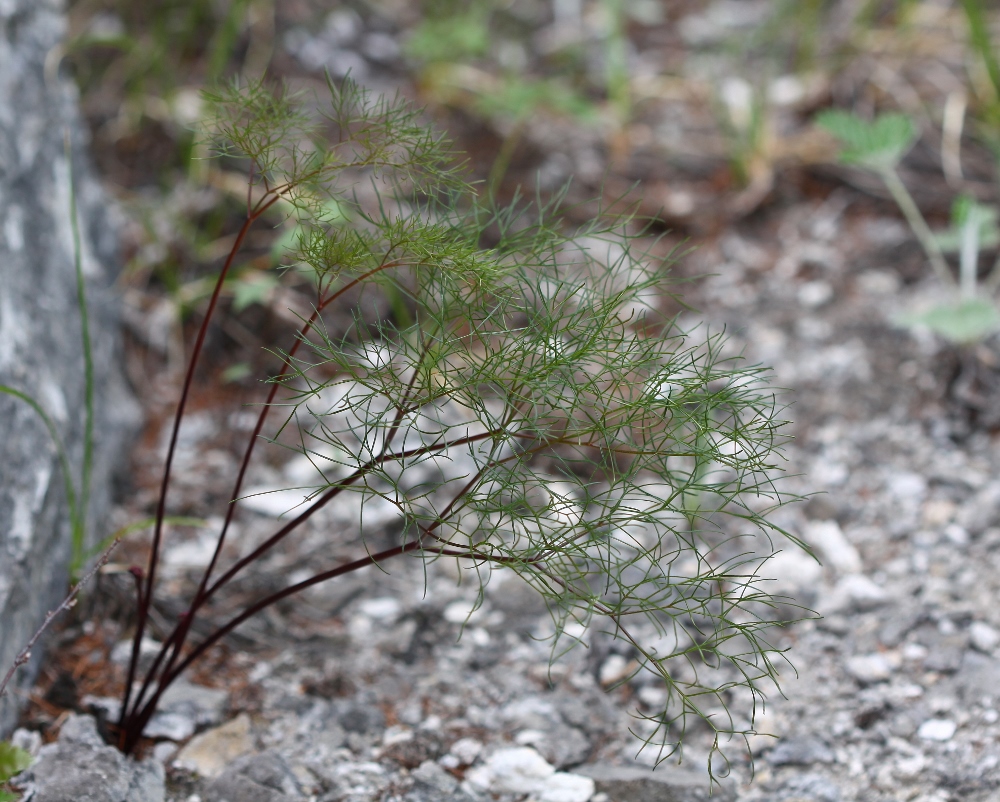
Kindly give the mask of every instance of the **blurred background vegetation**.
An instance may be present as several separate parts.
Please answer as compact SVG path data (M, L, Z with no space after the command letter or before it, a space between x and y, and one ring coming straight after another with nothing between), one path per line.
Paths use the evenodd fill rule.
M143 347L177 365L186 321L198 313L242 215L246 179L233 165L205 160L194 131L202 88L233 77L265 75L303 89L349 73L374 90L408 95L466 151L483 191L508 199L517 189L548 194L570 182L572 199L596 196L634 202L670 236L663 245L709 239L739 221L753 221L777 205L830 195L845 185L861 191L881 213L899 214L878 176L839 161L837 140L813 123L818 111L836 107L867 121L884 112L899 112L912 121L916 136L897 169L930 227L947 227L956 197L986 205L996 201L1000 155L1000 69L995 53L1000 13L984 0L357 0L78 0L70 4L70 36L52 68L69 70L78 83L99 169L124 211L127 321ZM279 214L249 244L227 290L229 311L222 326L230 358L218 364L228 382L247 376L268 326L309 305L294 276L280 282L274 270L290 226ZM983 241L984 274L997 246Z

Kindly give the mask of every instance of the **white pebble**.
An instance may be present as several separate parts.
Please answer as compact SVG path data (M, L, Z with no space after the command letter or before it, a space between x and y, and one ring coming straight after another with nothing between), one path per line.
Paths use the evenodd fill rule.
M1000 641L1000 633L995 629L984 622L976 621L971 624L969 628L969 635L972 645L978 650L985 653L992 653Z
M861 655L849 658L845 665L847 672L858 681L867 684L888 680L892 673L892 666L889 660L883 655L876 653L867 655Z
M545 782L538 796L539 802L588 802L595 792L595 784L592 778L568 773L559 772L550 776Z
M819 551L824 561L829 564L840 574L859 574L863 568L860 556L853 544L848 541L837 522L832 520L810 522L803 531L805 541Z
M471 738L461 738L450 747L449 753L454 756L460 761L462 765L471 765L479 755L484 745L478 740Z
M476 767L466 774L466 779L475 789L496 793L531 794L540 791L548 777L555 773L555 769L534 749L526 747L500 749L493 753L484 765Z
M392 597L378 597L380 598L365 599L358 604L358 608L362 615L375 620L390 622L398 618L402 611L402 607L399 601Z
M601 685L606 687L614 684L624 679L631 673L632 667L628 660L624 657L616 654L611 654L604 662L601 667L599 677Z
M958 727L955 722L947 719L938 719L936 718L927 720L919 727L917 735L922 739L942 742L950 740Z

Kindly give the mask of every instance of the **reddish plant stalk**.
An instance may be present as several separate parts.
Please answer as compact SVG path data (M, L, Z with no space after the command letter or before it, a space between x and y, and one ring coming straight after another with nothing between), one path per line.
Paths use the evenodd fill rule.
M411 452L394 455L386 454L406 412L417 375L416 369L407 387L401 404L386 436L379 456L329 492L252 554L235 565L211 587L206 587L221 552L255 445L277 392L280 381L287 373L299 348L325 307L354 287L381 271L401 265L399 261L385 261L380 265L359 276L327 297L321 298L313 313L300 330L268 395L247 446L233 491L233 496L212 558L203 576L192 604L161 648L152 666L147 672L131 711L127 710L134 671L130 671L130 679L119 724L122 738L133 744L138 735L131 735L135 729L140 735L162 693L178 674L173 667L182 650L197 610L221 587L233 578L238 571L262 555L327 503L347 486L355 482L387 458L406 458ZM161 673L156 693L143 708L143 701L165 658L169 653L169 658ZM238 238L223 273L227 270L242 238ZM268 208L269 203L247 220L249 224ZM144 596L140 585L140 611L148 612L148 605L141 604ZM170 445L175 446L178 423L175 419L175 438ZM420 357L421 362L427 351L426 347ZM224 274L216 285L219 290ZM192 374L194 358L188 375ZM439 446L445 449L453 444ZM209 315L215 307L210 305ZM120 740L124 750L125 740ZM196 347L202 344L203 336Z
M386 262L356 278L329 296L320 299L311 316L302 327L286 357L279 374L273 381L245 450L220 534L210 562L203 575L191 606L164 644L146 675L133 707L133 713L140 708L152 682L155 678L165 657L169 654L163 673L169 674L183 647L197 611L211 594L206 592L206 588L219 558L238 503L239 496L257 440L260 435L282 379L286 376L294 357L305 338L312 329L324 308L351 289L381 271L399 266L400 261Z
M156 513L154 531L144 588L139 601L137 624L124 694L119 726L124 727L138 664L142 638L144 634L153 592L161 542L173 459L175 455L180 426L193 383L194 375L207 333L208 327L217 305L225 279L253 223L277 201L279 196L276 195L266 202L262 199L254 210L249 210L217 280L195 342L182 387L181 395L175 415L164 467Z
M445 522L456 511L456 507L490 466L483 466L453 498L433 523L424 528L414 540L401 546L397 546L321 573L283 589L255 603L226 624L218 628L201 643L188 653L176 668L162 675L153 694L145 706L130 717L130 726L127 733L123 732L123 750L127 755L135 748L143 730L155 711L162 694L183 671L223 637L252 616L273 604L315 585L372 564L379 564L387 559L422 548L423 541ZM406 411L399 409L393 428L397 428ZM460 556L480 558L476 552L468 552ZM412 380L406 394L412 390L413 384ZM382 451L389 445L387 441Z

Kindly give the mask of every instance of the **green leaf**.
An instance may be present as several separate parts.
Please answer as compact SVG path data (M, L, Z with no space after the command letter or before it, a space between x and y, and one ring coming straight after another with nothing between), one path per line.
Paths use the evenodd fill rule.
M905 326L925 326L953 343L964 344L975 342L1000 329L1000 312L992 302L986 299L978 298L955 304L937 306L925 312L900 316L897 322Z
M263 303L269 298L271 293L278 285L278 279L271 274L259 271L249 275L245 274L233 283L233 308L237 313L256 303Z
M817 116L816 121L819 126L839 139L844 146L840 159L846 163L854 163L877 170L895 167L912 145L917 135L913 122L905 115L894 113L880 115L872 122L868 122L852 113L840 110L827 110Z
M485 116L509 117L518 120L526 118L541 108L563 115L576 118L583 122L594 123L599 119L594 104L570 86L556 80L526 80L512 75L504 79L496 91L486 93L478 101L477 110Z
M947 229L947 230L935 233L934 238L943 253L958 253L961 249L963 236L961 229ZM979 248L986 250L993 249L1000 245L1000 230L995 225L979 232Z
M438 19L428 19L419 24L405 44L405 52L411 57L422 62L459 62L485 55L489 51L490 39L487 15L479 8L475 8L468 12Z
M0 783L8 780L28 768L32 762L32 757L28 752L15 746L3 740L0 744Z
M252 371L251 366L246 362L238 362L225 369L221 376L223 382L228 384L240 381L250 375Z
M934 238L943 252L959 252L962 247L966 227L971 226L976 228L979 249L991 249L1000 245L1000 229L997 225L998 211L996 207L978 203L975 199L961 194L954 202L952 206L951 225L949 229L935 233Z

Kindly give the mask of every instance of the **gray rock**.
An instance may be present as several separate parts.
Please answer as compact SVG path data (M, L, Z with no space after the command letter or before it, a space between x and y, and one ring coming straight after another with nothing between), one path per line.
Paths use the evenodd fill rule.
M269 751L239 758L229 765L223 773L209 784L205 792L205 802L290 802L303 798L303 792L290 768L276 752Z
M790 802L806 802L840 802L842 796L840 788L830 780L818 774L806 774L792 777L784 785L780 799Z
M547 761L560 769L580 764L586 760L591 750L591 741L581 728L563 723L564 714L556 702L555 695L543 696L528 696L510 704L503 711L503 717L508 726L519 729L516 739L519 744L532 746L540 752Z
M431 730L416 730L407 737L395 740L382 749L382 755L394 761L407 768L413 769L437 758L445 751L442 739L440 734Z
M383 793L391 781L385 769L378 764L370 762L339 762L334 764L317 767L319 778L331 789L319 797L319 802L374 802L383 798Z
M917 630L917 641L927 648L927 655L923 660L923 666L926 670L944 673L953 673L959 670L968 645L968 635L964 633L942 634L937 627L925 626Z
M428 760L410 773L414 783L413 787L404 798L405 802L471 802L471 798L464 790L460 789L458 781L450 774L434 762Z
M539 740L530 742L545 758L549 762L558 768L563 769L577 765L587 759L591 751L591 742L580 729L557 723L543 731L542 736Z
M182 716L193 721L198 728L215 725L221 721L228 702L228 691L193 684L184 680L179 680L170 686L161 698L159 709L162 713Z
M184 680L179 680L170 686L161 699L158 710L152 717L144 730L145 737L157 739L164 738L175 741L185 741L200 729L217 724L222 718L228 699L227 691L192 684ZM116 720L120 712L120 700L115 698L86 696L82 701L85 709L110 721Z
M863 685L867 685L888 680L894 671L892 665L886 657L878 653L851 656L845 662L845 668L848 674Z
M58 742L42 747L37 762L18 778L18 785L33 802L162 802L165 798L165 780L163 766L155 761L136 762L127 758L116 749L102 743L93 717L71 715L64 724Z
M334 706L337 722L347 733L371 733L385 729L385 716L374 700L337 700Z
M70 132L82 244L82 262L89 304L96 387L96 449L88 530L95 539L108 533L101 527L109 497L110 477L123 452L124 437L137 421L136 408L119 373L118 311L112 287L118 267L116 230L108 202L87 168L83 127L76 108L76 93L70 83L46 72L46 63L65 35L63 3L56 0L8 0L0 4L0 204L0 381L32 396L53 419L77 472L82 458L84 419L84 367L74 269L70 205L69 162L65 156L64 134ZM66 593L71 523L56 449L42 420L24 401L0 394L0 622L0 673L4 672L46 615ZM28 696L16 689L0 702L0 735L13 725L15 701ZM16 681L21 690L30 686L43 652L40 647Z
M606 764L592 764L574 769L574 773L593 778L598 792L606 793L614 802L730 802L736 799L736 792L733 783L725 782L711 790L708 776L702 773L666 765L656 769L614 766Z
M831 763L835 761L835 756L831 748L820 739L812 737L781 739L768 754L768 762L775 766L788 765L809 765L815 763Z
M967 702L979 702L986 698L993 700L1000 698L1000 660L969 650L964 654L960 668L953 678L954 687Z

